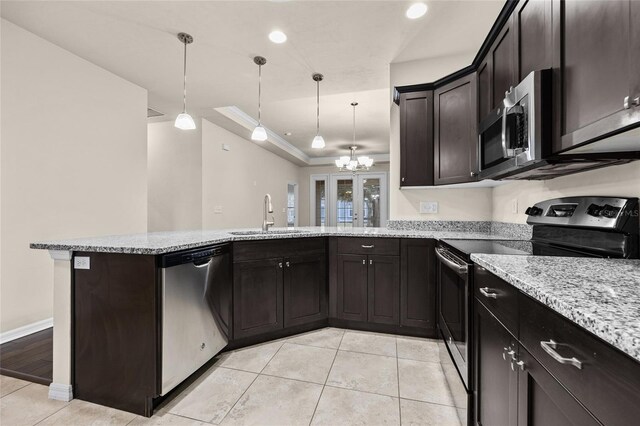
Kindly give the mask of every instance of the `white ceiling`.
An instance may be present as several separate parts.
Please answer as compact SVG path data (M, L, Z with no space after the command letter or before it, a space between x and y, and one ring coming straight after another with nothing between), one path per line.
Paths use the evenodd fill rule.
M257 67L251 59L256 55L266 56L268 63L263 68L263 124L312 158L344 154L352 136L352 101L357 101L357 143L362 153L389 153L389 63L406 61L476 52L504 4L504 0L428 1L428 15L415 21L403 16L411 1L80 1L1 1L2 17L148 90L150 107L163 112L172 120L182 107L182 45L176 38L177 32L188 32L196 39L188 48L188 109L190 113L205 117L243 136L249 132L213 109L234 105L253 117L257 116ZM321 151L310 149L310 143L315 133L315 82L310 78L313 72L324 73L325 79L321 84L321 130L328 147ZM272 44L266 36L275 28L287 33L288 41L281 45Z

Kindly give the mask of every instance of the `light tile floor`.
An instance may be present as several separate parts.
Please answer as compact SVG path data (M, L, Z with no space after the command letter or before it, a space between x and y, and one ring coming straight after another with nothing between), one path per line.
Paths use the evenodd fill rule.
M456 403L465 399L451 393L442 370L452 366L440 363L437 342L433 340L329 328L315 331L222 354L213 366L178 395L160 407L151 419L78 400L67 403L47 399L47 387L0 375L0 422L1 426L42 425L340 425L418 425L459 426Z

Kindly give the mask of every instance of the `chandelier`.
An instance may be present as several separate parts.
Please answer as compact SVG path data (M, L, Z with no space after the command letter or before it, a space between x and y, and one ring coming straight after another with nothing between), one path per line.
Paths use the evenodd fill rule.
M349 147L350 151L350 156L342 156L334 162L341 172L347 170L356 173L356 172L369 170L375 160L367 156L362 156L356 157L357 146L355 144L356 137L355 116L355 108L358 104L356 101L350 104L353 108L353 145Z

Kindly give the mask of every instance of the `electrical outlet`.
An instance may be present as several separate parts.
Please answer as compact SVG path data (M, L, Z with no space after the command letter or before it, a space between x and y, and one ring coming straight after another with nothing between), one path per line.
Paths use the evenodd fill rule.
M419 212L422 214L431 214L438 213L438 202L432 201L428 201L430 202L420 202L419 208Z
M90 257L84 256L78 256L74 257L74 269L84 269L89 270L90 268Z
M511 202L511 212L515 214L519 213L518 212L518 201L517 199L513 199Z
M223 211L223 207L221 206L214 206L214 208L213 210L214 214L222 214Z

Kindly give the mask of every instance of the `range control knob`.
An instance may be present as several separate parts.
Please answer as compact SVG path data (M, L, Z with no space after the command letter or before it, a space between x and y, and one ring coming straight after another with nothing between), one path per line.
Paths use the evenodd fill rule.
M620 210L620 208L605 204L600 214L604 217L609 218L615 218L618 214Z
M601 211L603 210L603 206L595 204L592 204L588 206L587 210L587 214L592 216L596 217L600 216Z
M542 214L543 210L540 208L533 206L532 207L528 207L525 211L525 214L529 216L536 216Z

